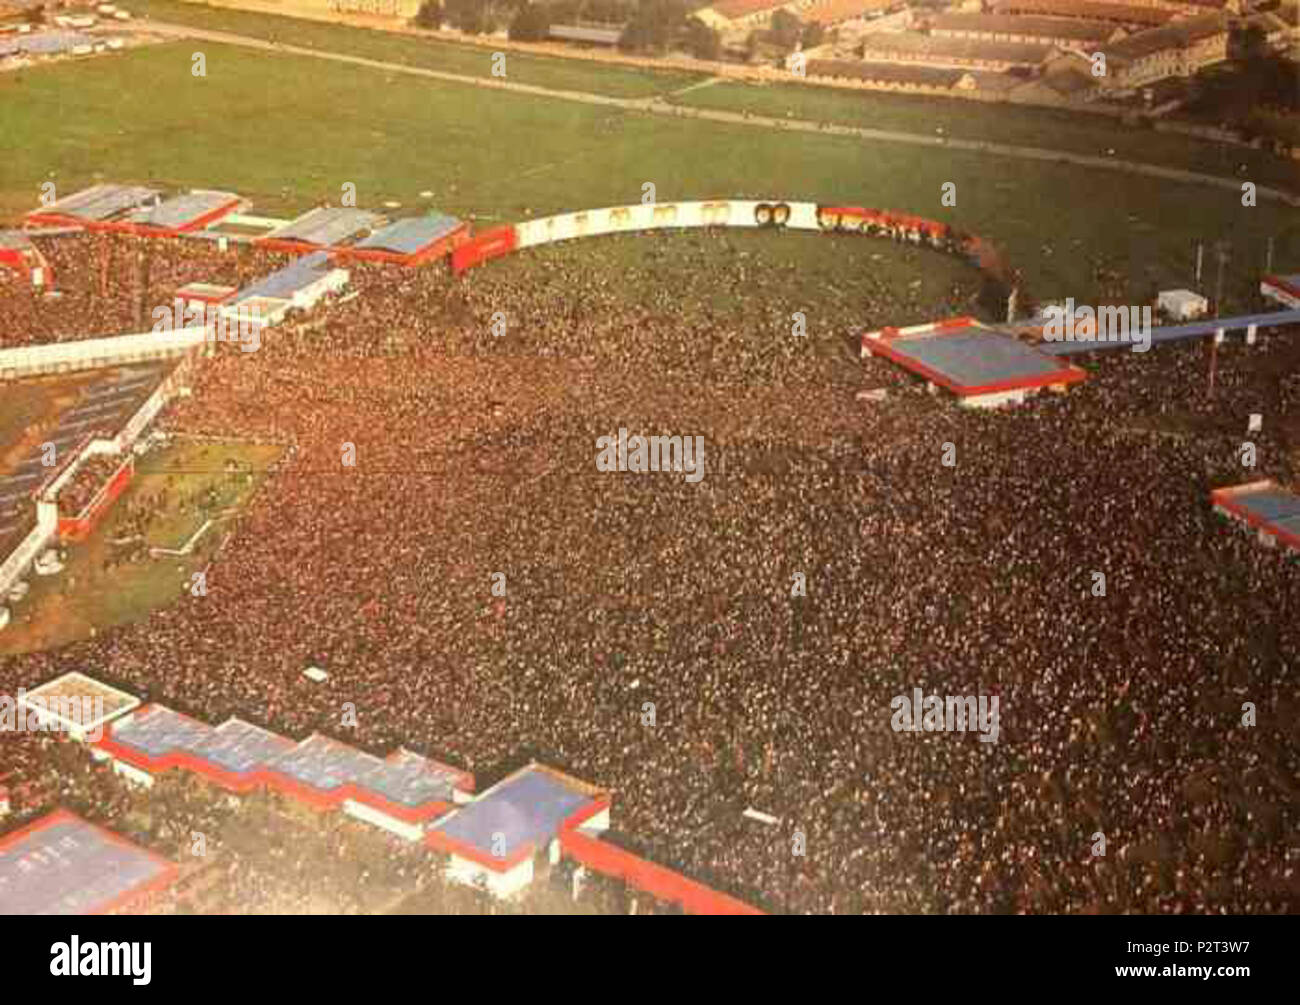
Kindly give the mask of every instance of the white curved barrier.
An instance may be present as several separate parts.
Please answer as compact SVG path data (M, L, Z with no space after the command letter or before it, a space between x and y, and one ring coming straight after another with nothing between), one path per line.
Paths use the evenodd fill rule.
M516 224L517 248L523 248L577 238L646 230L720 226L743 227L782 226L795 229L818 230L817 204L810 202L795 202L775 198L762 200L722 200L640 204L600 208L540 218Z

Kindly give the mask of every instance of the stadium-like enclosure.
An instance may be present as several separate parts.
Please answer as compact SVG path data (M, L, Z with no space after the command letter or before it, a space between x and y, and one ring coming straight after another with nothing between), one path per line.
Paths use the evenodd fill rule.
M904 241L960 256L1000 282L1009 283L1016 277L1005 258L990 242L941 222L898 211L851 206L825 206L810 201L725 199L705 201L655 202L600 208L546 217L484 231L455 249L451 255L452 272L460 274L493 258L530 247L579 238L660 229L703 227L777 228L828 233L858 234Z

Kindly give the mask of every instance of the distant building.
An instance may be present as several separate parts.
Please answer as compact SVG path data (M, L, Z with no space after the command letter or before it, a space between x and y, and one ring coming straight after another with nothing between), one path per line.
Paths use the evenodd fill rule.
M1067 55L1048 63L1040 76L1017 87L1012 96L1013 100L1038 104L1059 105L1077 104L1093 100L1100 94L1099 80L1091 74L1090 65L1076 55Z
M990 10L997 15L1036 15L1080 19L1128 26L1155 27L1165 24L1177 15L1175 10L1138 4L1132 0L1122 3L1111 3L1104 0L994 0Z
M1277 53L1287 54L1300 45L1300 3L1293 1L1283 4L1274 10L1252 14L1246 19L1246 23L1260 31L1269 47Z
M806 22L819 24L826 28L832 27L851 21L878 17L894 9L906 6L899 0L816 0L812 5L800 10L798 16Z
M693 14L707 25L720 31L733 31L743 28L765 28L770 24L772 16L779 10L795 8L799 5L788 0L719 0L697 11Z
M1001 42L1053 45L1063 48L1095 47L1124 37L1123 29L1111 23L1071 19L1034 16L1015 16L975 13L938 14L931 23L931 35L940 38L954 38Z
M987 41L959 38L945 38L912 33L881 32L864 36L861 45L863 58L870 61L908 63L926 66L1003 71L1018 67L1039 67L1057 51L1050 45Z
M918 93L940 93L975 90L978 86L971 72L955 69L847 60L809 60L806 69L808 78L819 77L863 82L864 85L879 89Z
M570 25L551 25L548 32L548 37L555 40L588 45L618 46L623 30L622 26L606 27L593 27Z
M1143 31L1103 47L1100 51L1105 57L1105 75L1099 78L1102 88L1109 91L1128 91L1172 77L1189 77L1203 69L1226 60L1229 34L1228 18L1221 14L1214 13L1173 21L1162 27Z

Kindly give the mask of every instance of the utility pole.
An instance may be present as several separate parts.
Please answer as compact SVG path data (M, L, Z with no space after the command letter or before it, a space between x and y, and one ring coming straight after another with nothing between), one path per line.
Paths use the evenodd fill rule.
M1218 261L1218 267L1216 284L1215 307L1215 314L1216 320L1220 315L1220 307L1222 296L1222 291L1224 268L1227 258L1227 246L1225 242L1219 241L1216 246Z
M1197 246L1196 263L1196 271L1194 287L1199 289L1202 277L1203 242L1198 242Z
M1267 248L1265 274L1271 274L1273 266L1274 236L1269 236L1267 243Z

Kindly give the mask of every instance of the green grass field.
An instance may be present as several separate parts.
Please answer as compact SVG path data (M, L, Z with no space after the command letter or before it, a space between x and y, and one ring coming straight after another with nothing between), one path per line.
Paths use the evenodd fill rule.
M390 199L418 208L422 189L434 191L433 206L485 222L640 200L642 182L655 182L658 199L779 196L890 207L935 217L987 236L1003 246L1037 295L1100 296L1099 268L1128 276L1135 285L1189 283L1196 239L1232 241L1227 290L1243 303L1253 296L1268 234L1278 235L1277 268L1292 268L1300 259L1300 213L1270 204L1244 209L1234 191L958 151L922 154L913 147L663 117L408 77L360 67L207 44L207 78L190 76L190 44L168 44L100 59L46 66L0 77L0 134L18 140L0 162L0 210L12 217L36 204L40 183L53 178L63 193L99 179L147 181L167 187L227 187L253 198L259 212L289 212L321 200L337 202L344 182L355 182L360 205L377 206ZM940 205L941 185L957 184L957 207Z
M177 441L153 452L138 462L135 480L85 542L69 546L65 570L52 577L31 576L31 593L13 609L14 620L0 636L0 655L56 648L89 636L102 629L139 620L185 596L193 572L204 567L225 531L211 527L188 555L138 559L106 569L104 565L126 546L111 543L135 534L128 516L131 506L153 500L157 514L143 529L145 546L179 548L210 517L243 504L263 481L265 469L283 452L279 446L232 441ZM224 470L227 460L255 474L232 474Z
M1102 116L1010 104L990 105L972 101L854 91L802 84L772 85L721 82L668 99L687 106L811 120L932 135L939 129L952 137L1100 155L1113 148L1116 157L1236 178L1244 163L1248 179L1294 189L1300 181L1300 167L1267 153L1126 125ZM478 77L490 77L490 51L481 47L274 15L220 8L176 0L128 0L126 6L137 14L162 21ZM508 56L509 81L622 97L666 96L706 77L668 69L659 71L513 53Z
M953 138L1059 150L1100 157L1113 148L1115 158L1249 180L1294 190L1300 177L1300 166L1269 153L1131 126L1097 115L1041 108L889 94L869 93L803 85L754 85L728 81L693 90L669 100L687 106L749 113L781 118L788 116L851 126L937 135L938 130Z
M491 78L492 48L303 19L168 0L131 0L121 5L138 16L215 31L226 31L260 39L475 77ZM506 60L507 81L563 90L573 90L620 97L645 97L674 90L705 78L703 74L647 70L625 66L594 66L585 61L540 56L510 51Z

